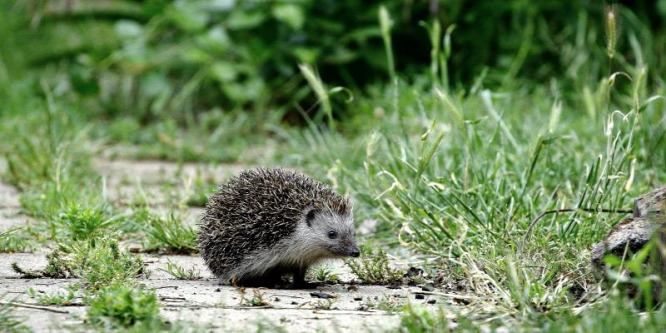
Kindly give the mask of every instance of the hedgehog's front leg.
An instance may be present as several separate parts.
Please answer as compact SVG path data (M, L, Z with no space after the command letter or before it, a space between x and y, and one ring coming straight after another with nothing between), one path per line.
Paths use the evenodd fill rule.
M294 287L297 288L308 289L317 287L318 283L309 283L305 281L305 277L308 267L297 267L293 269L294 285Z
M300 287L300 286L304 286L306 284L305 280L306 270L307 272L307 267L296 267L293 272L294 285Z

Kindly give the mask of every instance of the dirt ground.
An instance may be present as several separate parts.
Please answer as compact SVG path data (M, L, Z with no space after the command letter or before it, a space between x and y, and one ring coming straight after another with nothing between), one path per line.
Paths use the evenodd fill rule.
M395 330L401 320L397 311L391 311L391 307L410 302L432 308L442 304L451 304L450 299L441 295L423 294L420 287L402 287L393 290L385 286L363 285L352 287L350 283L355 277L341 261L324 262L340 277L340 283L320 286L310 290L270 289L245 289L245 297L252 298L257 291L267 305L254 307L242 301L243 296L238 288L219 285L198 256L165 256L141 254L151 274L139 282L155 290L160 299L162 316L173 323L178 321L192 323L191 327L206 327L212 331L254 332L261 326L269 330L283 328L290 332L347 332ZM168 191L186 191L194 176L202 173L219 181L244 168L238 165L222 166L213 168L194 164L179 165L161 162L116 161L98 160L94 165L103 177L104 189L111 200L121 206L129 203L139 195L156 209L169 209L176 197ZM37 294L64 291L69 284L77 283L77 279L24 279L12 270L11 263L18 262L25 269L43 269L46 264L45 254L51 250L43 248L30 253L0 253L0 294L4 303L13 300L15 313L24 318L27 326L38 332L54 332L85 331L86 308L79 299L69 306L41 306L26 293L31 287ZM19 192L7 184L0 183L0 230L37 222L20 213ZM199 280L178 280L161 270L169 260L185 268L195 267L203 277ZM195 224L202 210L198 208L184 212L185 222ZM335 296L331 301L311 296L315 292L322 292Z

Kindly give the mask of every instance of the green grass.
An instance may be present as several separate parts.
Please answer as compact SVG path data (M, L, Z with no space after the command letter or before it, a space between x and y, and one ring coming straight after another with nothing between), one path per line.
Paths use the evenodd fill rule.
M315 127L288 140L293 149L282 158L329 182L355 199L358 219L373 218L382 222L373 237L399 252L406 247L412 250L410 259L419 258L444 275L461 276L471 293L484 301L469 304L470 309L485 304L485 311L469 317L499 326L521 322L526 330L540 322L542 316L566 319L572 324L566 331L580 327L586 330L590 318L572 314L572 309L580 305L610 307L616 302L628 302L620 297L610 299L600 280L589 270L589 248L626 215L600 212L604 210L631 210L634 198L666 182L666 153L663 147L666 120L663 116L665 90L662 82L655 82L640 58L633 63L622 62L622 72L595 82L576 82L564 97L557 82L549 86L516 80L496 91L479 87L445 90L435 82L422 86L401 79L373 93L356 108L357 135L344 136ZM531 221L542 212L566 207L575 209L570 213L549 215L530 228ZM636 308L626 307L622 312L610 312L616 321L636 313ZM312 147L317 147L317 155L310 154ZM640 45L635 45L637 55L641 55ZM589 325L605 325L598 320ZM580 295L570 290L583 289Z
M412 104L410 86L399 82L396 115L391 119L377 122L373 129L345 146L334 144L337 134L322 131L302 137L317 137L321 156L336 155L329 161L290 157L315 174L332 182L355 198L357 217L379 219L381 223L375 237L396 249L406 247L445 275L461 274L472 293L491 303L485 316L500 325L516 321L536 324L532 317L543 312L553 317L563 316L576 304L619 301L606 300L606 293L597 288L599 281L589 272L589 248L626 214L601 213L600 209L621 210L631 209L633 198L658 186L665 180L663 150L651 150L650 133L663 132L663 102L646 103L648 96L638 94L617 97L624 114L609 112L595 118L578 113L574 104L563 104L539 88L498 94L483 90L462 98L455 94L441 94L437 91L419 91L416 105ZM549 216L541 221L527 234L532 219L544 211L563 207L593 209ZM305 138L294 151L305 151L313 142ZM586 324L571 314L572 328ZM578 297L568 291L575 286L586 291ZM356 160L359 151L365 153L365 159ZM633 85L641 85L640 71ZM602 99L595 108L605 109ZM408 109L421 106L422 113ZM376 104L384 103L379 95ZM642 112L636 116L637 104Z

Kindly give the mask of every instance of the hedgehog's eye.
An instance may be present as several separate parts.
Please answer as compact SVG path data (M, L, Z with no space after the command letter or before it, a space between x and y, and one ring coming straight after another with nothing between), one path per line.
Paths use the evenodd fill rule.
M336 239L338 235L339 234L335 231L329 231L328 233L328 237L331 239Z

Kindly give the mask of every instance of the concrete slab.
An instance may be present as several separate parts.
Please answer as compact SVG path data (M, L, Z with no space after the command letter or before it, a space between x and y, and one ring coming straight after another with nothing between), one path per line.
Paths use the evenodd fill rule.
M161 161L139 161L118 159L118 160L97 159L93 163L94 168L103 176L107 176L111 180L116 180L120 182L125 182L139 179L143 184L162 184L165 180L175 185L180 181L190 178L194 178L198 175L206 179L217 182L222 180L229 176L239 172L248 167L244 165L225 164L209 165L190 163L179 164L171 162Z
M34 221L27 216L20 214L19 208L0 208L0 232L8 229L14 227L23 227Z
M104 179L108 198L117 205L145 204L149 206L165 206L184 205L190 196L194 195L193 191L198 191L194 186L196 179L200 178L211 184L218 184L228 177L241 171L246 167L239 165L208 165L188 163L182 164L160 161L144 161L110 160L99 159L94 161L94 167Z
M155 291L161 302L161 311L164 318L172 322L183 321L194 321L197 325L206 326L213 330L245 332L256 331L260 324L269 329L282 328L290 332L311 332L316 329L325 332L372 331L385 331L399 324L399 315L386 309L398 309L407 302L415 303L434 308L429 299L435 299L437 304L450 303L438 296L427 295L417 300L415 294L422 290L418 287L403 287L397 290L382 286L338 284L322 285L312 289L280 289L250 288L244 289L222 285L207 271L202 260L194 256L170 256L142 255L151 273L148 279L139 279L140 283ZM81 300L76 299L72 305L63 307L42 307L26 293L32 288L38 294L64 293L69 285L77 283L78 279L22 279L8 266L14 261L19 262L23 268L34 270L43 268L46 264L45 256L37 254L0 254L0 295L5 295L3 301L12 300L20 304L15 313L26 318L26 324L36 331L67 332L81 328L86 312ZM202 280L177 280L162 270L168 261L187 268L193 267L201 272ZM329 263L345 280L351 276L341 263ZM314 292L324 293L335 297L330 300L313 297ZM265 304L261 306L251 306L249 300L253 298L261 298Z
M281 327L290 332L311 332L318 329L324 332L385 331L399 324L399 315L395 312L372 308L373 304L391 303L397 309L406 302L421 303L427 307L435 307L424 300L415 300L413 294L419 288L413 287L395 290L380 286L359 286L357 290L349 291L347 285L322 286L311 290L269 289L241 289L228 286L219 286L214 280L183 281L172 280L141 280L143 284L155 291L159 298L163 317L171 322L184 321L194 321L196 325L207 326L214 330L221 329L237 332L256 331L260 323L270 328ZM5 295L4 301L11 300L19 304L15 313L26 318L26 324L36 331L72 331L71 325L82 324L85 317L86 310L80 299L76 299L71 306L41 306L26 293L32 288L37 294L64 293L69 285L79 281L75 279L0 279L0 294ZM266 305L254 307L244 300L256 297L255 291L261 295ZM332 301L318 299L311 296L311 292L322 292L336 296Z
M283 330L285 332L385 332L396 328L400 320L399 315L382 312L349 312L302 309L265 309L261 310L241 309L207 308L194 309L190 308L175 308L167 306L162 310L162 315L172 321L197 318L197 322L209 323L210 331L221 332L258 332L261 324L263 331L272 332Z
M38 270L43 270L47 263L45 255L38 253L0 253L0 278L4 278L17 279L21 277L21 275L17 273L11 268L11 264L15 262L19 264L21 268L27 271ZM0 295L2 295L1 290Z
M261 325L267 332L282 329L288 332L384 332L396 327L399 323L399 314L374 310L362 311L333 309L329 310L314 308L310 306L283 308L275 307L257 307L213 305L209 306L173 301L167 296L161 295L157 289L161 304L161 314L164 319L172 323L186 322L188 328L207 328L207 331L244 332L256 332ZM71 332L92 331L84 326L87 308L79 303L66 307L41 306L27 296L15 300L14 314L25 319L25 324L36 332ZM44 290L37 285L34 290Z
M0 208L15 208L20 207L19 199L20 193L13 187L6 183L0 182Z
M21 304L13 307L15 315L23 319L23 323L33 332L94 332L94 330L84 326L84 322L87 310L84 306L53 307L53 306L46 307L35 305L25 305Z

